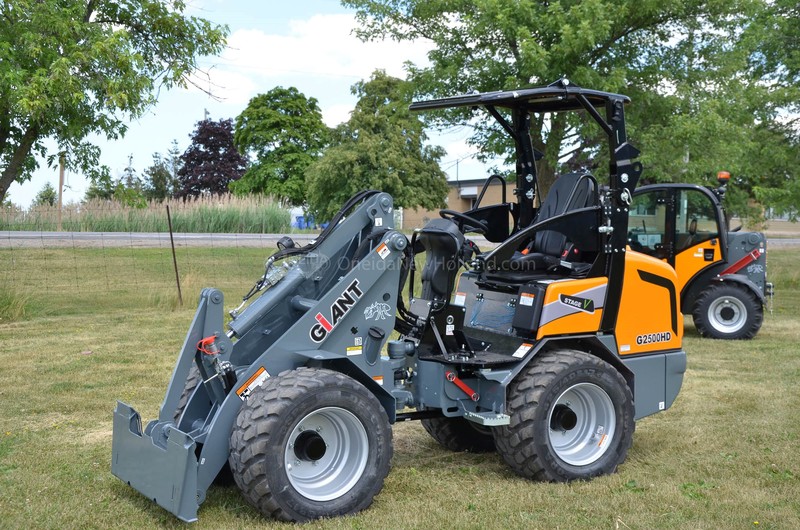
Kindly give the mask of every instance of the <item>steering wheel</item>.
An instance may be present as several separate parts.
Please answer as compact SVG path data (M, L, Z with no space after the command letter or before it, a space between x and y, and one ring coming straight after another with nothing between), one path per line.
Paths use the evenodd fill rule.
M465 214L454 210L444 209L439 212L441 217L456 222L459 228L463 233L472 232L480 234L486 233L488 228L485 221L480 221Z

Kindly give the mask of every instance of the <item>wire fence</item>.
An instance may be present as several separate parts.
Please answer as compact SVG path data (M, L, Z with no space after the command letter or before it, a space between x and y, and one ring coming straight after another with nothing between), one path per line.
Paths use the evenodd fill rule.
M48 307L80 313L105 308L122 308L129 303L174 307L179 299L170 233L60 232L0 231L0 290L9 291L34 299L46 315ZM202 287L218 287L226 293L226 305L233 305L263 272L264 261L275 249L278 235L260 234L210 234L174 233L175 258L181 290L186 304L194 304ZM308 243L316 234L292 234L298 246Z

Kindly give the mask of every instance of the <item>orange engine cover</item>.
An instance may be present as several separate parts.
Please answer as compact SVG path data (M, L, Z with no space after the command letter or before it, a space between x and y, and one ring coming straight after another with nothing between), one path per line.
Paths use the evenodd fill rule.
M679 305L678 277L675 271L669 264L644 254L628 250L626 254L625 275L615 333L620 355L628 355L661 350L680 349L682 345L683 327L683 319Z

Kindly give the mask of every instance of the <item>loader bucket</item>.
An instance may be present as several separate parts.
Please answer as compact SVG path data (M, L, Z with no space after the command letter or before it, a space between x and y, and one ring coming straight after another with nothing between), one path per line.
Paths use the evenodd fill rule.
M118 401L114 414L112 452L112 473L145 496L185 522L196 522L199 503L197 488L197 471L198 465L194 440L168 422L151 422L143 433L139 413L131 407Z

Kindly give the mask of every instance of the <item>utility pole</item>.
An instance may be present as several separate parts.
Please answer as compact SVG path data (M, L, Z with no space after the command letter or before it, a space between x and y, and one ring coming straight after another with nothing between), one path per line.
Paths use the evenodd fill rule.
M65 166L65 154L62 152L59 157L59 176L58 199L57 228L58 232L62 231L62 216L63 194L64 188Z

